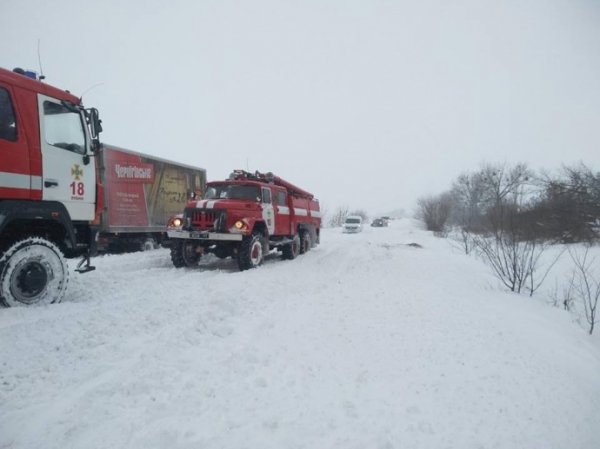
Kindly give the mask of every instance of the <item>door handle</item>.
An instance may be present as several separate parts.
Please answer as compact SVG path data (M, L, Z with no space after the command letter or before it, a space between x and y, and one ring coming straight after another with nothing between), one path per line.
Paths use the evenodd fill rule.
M49 179L44 181L44 185L46 188L53 187L58 187L58 181Z

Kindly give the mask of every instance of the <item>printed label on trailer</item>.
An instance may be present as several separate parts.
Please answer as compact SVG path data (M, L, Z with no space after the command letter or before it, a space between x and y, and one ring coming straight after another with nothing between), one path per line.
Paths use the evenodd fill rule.
M115 163L113 168L114 168L113 176L120 182L129 182L154 183L154 166L151 164L147 164L139 162L133 163Z

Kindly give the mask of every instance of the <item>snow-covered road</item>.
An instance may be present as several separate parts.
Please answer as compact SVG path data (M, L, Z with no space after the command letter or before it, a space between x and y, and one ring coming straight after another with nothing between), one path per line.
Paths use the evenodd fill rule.
M322 245L293 261L282 261L274 252L259 269L238 273L236 263L207 257L201 269L174 269L167 250L97 258L97 271L84 275L72 274L67 295L62 304L47 307L0 309L0 449L11 448L183 448L311 448L545 448L594 449L600 442L600 346L564 313L537 300L502 292L483 263L452 250L448 242L420 230L412 220L397 220L388 228L367 228L362 234L346 235L336 229L323 231Z

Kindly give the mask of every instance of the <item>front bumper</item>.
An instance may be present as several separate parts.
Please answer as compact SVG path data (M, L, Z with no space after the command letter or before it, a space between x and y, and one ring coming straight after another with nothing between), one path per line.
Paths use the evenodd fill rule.
M167 234L169 238L188 239L194 240L209 241L242 241L244 235L238 234L222 233L203 231L195 231L173 230L168 230Z

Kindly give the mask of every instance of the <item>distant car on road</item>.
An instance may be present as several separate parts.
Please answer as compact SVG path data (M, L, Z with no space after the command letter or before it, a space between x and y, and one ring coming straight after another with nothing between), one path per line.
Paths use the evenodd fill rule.
M343 233L357 233L362 231L362 218L359 216L348 216L345 221L343 225Z
M388 226L388 221L383 218L375 218L371 224L372 227L383 227Z

